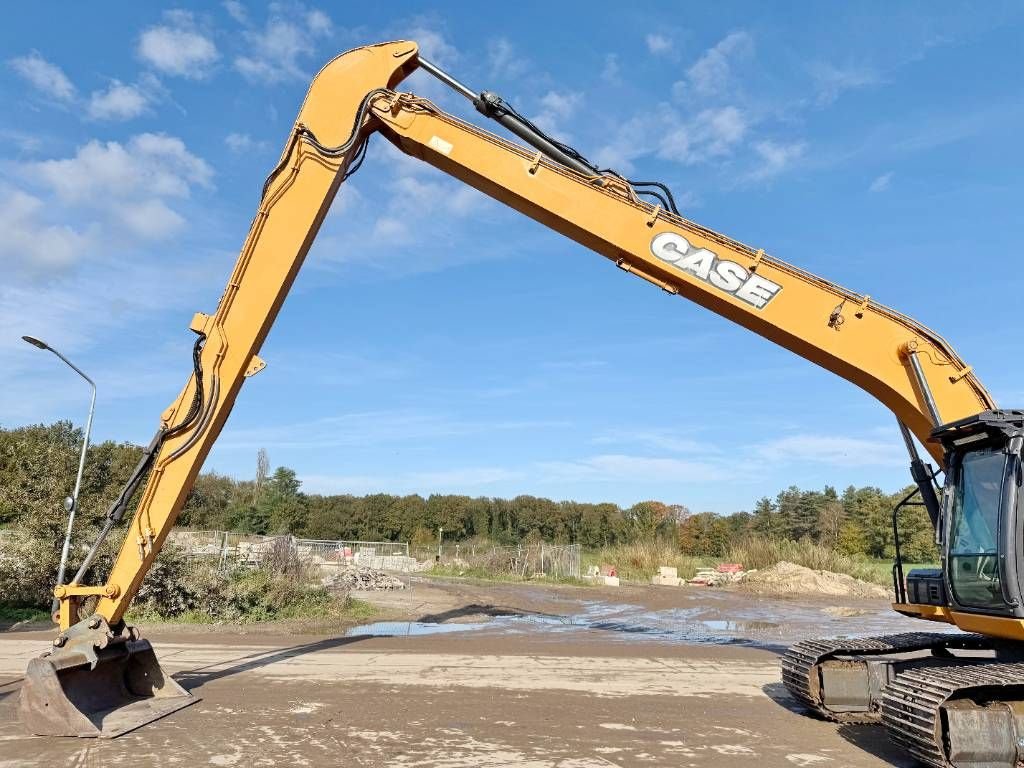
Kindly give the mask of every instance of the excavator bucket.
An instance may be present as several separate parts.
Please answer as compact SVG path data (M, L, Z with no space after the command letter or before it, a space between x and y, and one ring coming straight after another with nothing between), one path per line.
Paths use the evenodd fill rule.
M59 649L48 655L31 660L21 691L20 712L22 722L29 731L36 735L114 738L199 701L163 672L149 642L145 640L130 640L87 652L71 649Z

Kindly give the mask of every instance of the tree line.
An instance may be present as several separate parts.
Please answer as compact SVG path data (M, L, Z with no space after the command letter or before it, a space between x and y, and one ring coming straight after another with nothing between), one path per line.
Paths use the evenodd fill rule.
M597 548L654 539L674 541L685 555L721 556L738 537L756 535L782 539L811 540L846 554L889 557L894 549L890 510L903 493L888 494L875 487L848 488L841 494L829 486L820 491L788 487L773 499L761 498L751 509L725 516L707 512L693 514L684 506L651 500L624 507L611 503L583 503L523 495L510 499L444 494L422 495L325 495L304 493L295 471L283 466L271 471L266 451L260 451L252 480L239 480L212 472L200 474L178 520L178 526L267 534L288 533L309 539L408 540L415 546L435 542L440 527L447 542L482 537L510 545L530 537ZM0 430L0 527L17 527L47 540L60 541L66 519L61 502L73 485L82 433L68 422ZM108 441L89 447L76 529L96 528L140 456L141 447ZM924 513L913 507L901 517L901 539L905 556L917 562L935 559L930 525Z

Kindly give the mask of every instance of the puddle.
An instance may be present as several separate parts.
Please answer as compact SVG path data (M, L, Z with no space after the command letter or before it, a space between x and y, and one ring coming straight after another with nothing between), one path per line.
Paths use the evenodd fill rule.
M787 646L807 638L875 635L920 630L918 622L884 608L838 608L762 598L746 603L719 604L714 600L702 601L702 606L653 610L638 605L592 602L572 603L573 612L563 616L547 614L494 615L488 620L453 623L441 621L398 621L372 623L347 630L346 636L396 637L483 632L494 634L525 634L569 635L584 632L599 632L608 638L622 641L720 645L737 644L764 647Z
M345 632L346 637L388 637L419 636L454 633L484 629L488 627L491 623L455 623L449 624L426 622L404 621L394 621L390 622L378 622L354 627Z
M781 626L777 623L764 621L722 620L702 620L701 623L709 629L717 631L740 632L758 632L775 629Z

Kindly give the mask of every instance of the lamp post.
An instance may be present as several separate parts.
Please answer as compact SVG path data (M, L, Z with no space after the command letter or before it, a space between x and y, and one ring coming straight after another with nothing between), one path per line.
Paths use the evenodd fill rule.
M91 400L79 460L77 474L72 494L65 499L65 508L69 515L65 539L63 545L57 580L57 585L63 585L70 546L70 542L87 451L89 444L96 398L96 387L94 382L80 369L58 351L36 337L22 336L23 340L39 349L51 352L84 379L91 386Z

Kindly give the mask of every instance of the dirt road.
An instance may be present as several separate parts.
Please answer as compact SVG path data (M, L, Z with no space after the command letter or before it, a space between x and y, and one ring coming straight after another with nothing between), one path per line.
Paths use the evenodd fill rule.
M765 600L756 612L747 599L704 591L635 589L616 592L419 583L410 591L379 598L389 619L427 619L421 623L393 622L330 637L167 629L148 632L166 669L203 701L113 742L25 737L15 719L19 678L29 658L47 646L48 634L36 632L0 632L0 766L212 765L217 766L514 766L526 768L598 768L634 766L864 766L907 765L874 727L840 727L799 715L778 682L778 640L817 624L858 626L888 619L880 602L836 605ZM686 638L686 623L707 622L703 638ZM736 614L740 603L761 619L698 618ZM762 617L794 615L791 625Z

